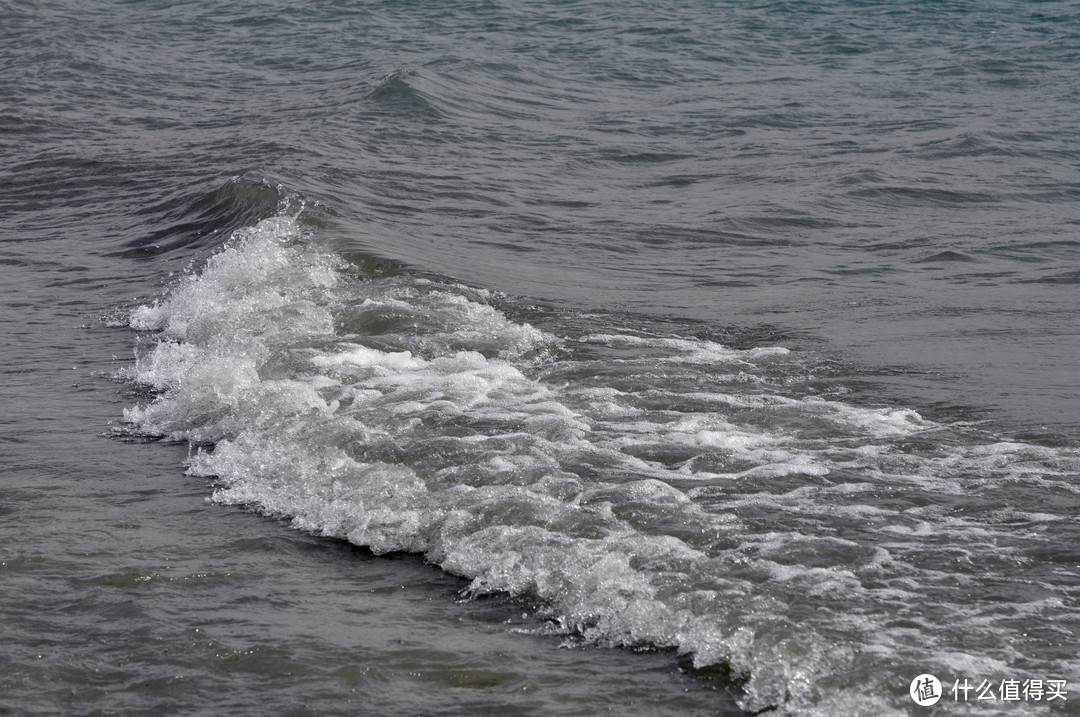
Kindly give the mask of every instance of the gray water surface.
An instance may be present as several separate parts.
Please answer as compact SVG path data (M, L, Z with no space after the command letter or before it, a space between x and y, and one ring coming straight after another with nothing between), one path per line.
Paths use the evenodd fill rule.
M0 7L0 532L1 712L12 714L247 714L272 708L285 714L740 714L904 714L915 710L907 686L922 671L952 680L1076 679L1078 589L1078 260L1080 16L1072 3L544 3L138 4L15 2ZM962 703L938 707L959 714L1076 713L1076 700Z

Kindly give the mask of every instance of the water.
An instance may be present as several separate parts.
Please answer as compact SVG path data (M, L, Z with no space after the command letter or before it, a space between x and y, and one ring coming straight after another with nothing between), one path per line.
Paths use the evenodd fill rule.
M0 32L0 240L2 593L0 712L12 714L247 714L270 702L288 714L911 714L910 680L928 671L944 682L946 714L1077 714L1077 699L962 700L948 693L955 681L1035 680L1077 682L1080 472L1077 340L1080 12L1070 3L833 3L259 4L5 3Z

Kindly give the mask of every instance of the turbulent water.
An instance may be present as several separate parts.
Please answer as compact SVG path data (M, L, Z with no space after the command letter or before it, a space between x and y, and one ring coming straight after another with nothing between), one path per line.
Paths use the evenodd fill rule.
M0 435L1 714L254 714L272 703L288 714L777 714L782 715L1077 714L1080 632L1080 330L1077 324L1080 274L1080 12L1072 3L832 3L231 3L8 3L2 6L0 109L0 324L5 334ZM941 679L941 703L918 708L908 688L923 673Z

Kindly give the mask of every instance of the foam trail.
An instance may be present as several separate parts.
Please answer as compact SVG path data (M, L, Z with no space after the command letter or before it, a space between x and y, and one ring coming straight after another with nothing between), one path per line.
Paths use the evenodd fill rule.
M288 518L301 530L345 539L378 552L409 551L471 581L471 594L501 592L538 599L561 629L601 645L674 648L700 666L727 665L739 704L750 711L774 708L781 714L903 714L907 704L897 676L976 669L995 675L1042 659L1033 640L1017 639L1003 649L998 634L1020 610L1033 610L1072 629L1075 586L1054 582L990 610L979 596L979 576L961 562L994 545L994 560L1022 560L1042 544L1036 531L1026 535L987 515L951 513L947 497L1019 481L1056 495L1077 496L1075 452L990 442L965 448L936 437L945 430L912 410L862 406L785 391L769 376L802 368L782 346L736 350L703 339L591 332L571 341L505 316L485 291L408 276L372 276L312 243L295 220L278 217L238 232L200 273L186 276L160 303L135 309L130 324L155 336L129 377L158 391L156 400L124 412L134 431L209 446L190 461L191 474L217 477L213 499ZM1064 519L1051 500L1008 519L1043 524ZM970 587L974 602L957 598L956 586Z

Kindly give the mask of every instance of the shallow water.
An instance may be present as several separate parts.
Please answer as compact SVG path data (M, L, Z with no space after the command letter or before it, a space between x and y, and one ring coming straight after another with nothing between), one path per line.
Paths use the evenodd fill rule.
M12 3L0 43L7 81L0 86L0 323L4 329L0 468L4 625L0 710L9 713L246 713L269 700L289 714L404 713L901 714L916 709L906 693L911 679L1075 681L1078 589L1077 296L1077 11L1067 3L962 3L546 4L189 5ZM945 697L950 713L992 714L1019 706ZM1076 700L1021 699L1028 714L1075 713Z

